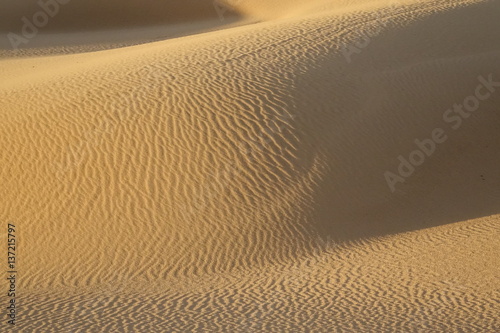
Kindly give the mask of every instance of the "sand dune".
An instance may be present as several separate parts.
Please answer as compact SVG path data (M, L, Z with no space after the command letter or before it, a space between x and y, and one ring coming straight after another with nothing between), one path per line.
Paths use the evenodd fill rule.
M147 0L143 1L133 0L120 1L114 0L104 2L95 0L67 0L49 1L28 0L21 2L14 3L2 2L2 13L10 12L10 15L5 15L0 26L3 30L8 30L20 24L22 16L30 18L41 10L53 15L44 29L56 31L65 30L91 30L114 27L122 27L130 29L135 26L163 23L183 23L200 20L217 18L217 14L214 10L213 1L209 0L161 1Z
M16 332L493 332L500 330L499 305L499 222L500 178L499 123L500 81L497 1L309 1L234 1L224 5L210 1L86 2L74 0L19 52L4 48L1 54L0 111L2 221L15 221L20 233L20 312ZM34 2L1 5L15 14L0 26L5 35L19 25L17 18L38 5ZM158 27L169 27L171 35L158 36Z

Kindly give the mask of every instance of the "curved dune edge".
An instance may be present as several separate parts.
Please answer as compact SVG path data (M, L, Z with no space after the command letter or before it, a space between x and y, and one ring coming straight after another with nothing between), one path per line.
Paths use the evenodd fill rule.
M306 328L312 331L385 332L430 332L447 331L494 332L498 330L499 292L498 287L499 261L491 255L500 251L499 215L362 242L341 245L334 242L318 242L316 251L306 258L263 270L251 270L221 275L209 275L197 278L148 281L140 278L129 283L105 284L93 289L68 289L55 293L52 289L34 292L25 298L26 312L32 319L24 326L27 331L36 327L47 330L72 331L99 329L105 331L189 331L212 332L225 331L242 332L295 331ZM45 313L58 313L50 323L45 321Z
M288 331L309 327L313 331L460 331L482 332L498 330L498 202L500 195L498 132L500 90L483 84L488 77L499 78L496 3L490 1L410 2L385 10L387 3L352 3L352 8L320 3L276 20L204 34L93 53L2 60L0 66L6 80L0 81L2 150L0 171L3 219L17 222L23 242L21 286L27 314L20 331L166 331ZM419 146L414 141L429 139L438 127L448 136L413 173L391 189L383 175L398 172L398 156L408 159ZM482 83L482 94L490 92L468 116L448 122L442 118L449 109L470 99Z
M286 0L278 2L251 2L240 0L194 0L180 1L135 0L115 2L111 1L83 0L29 0L21 2L0 4L0 12L10 13L0 21L0 32L3 38L0 38L0 57L24 57L99 51L104 50L203 33L284 17L303 12L304 8L311 8L311 4L305 5L293 0ZM322 3L317 0L316 5Z
M149 0L141 1L134 0L117 3L110 1L84 0L28 0L21 2L0 4L0 12L9 12L9 15L0 21L0 33L5 38L0 38L0 58L27 57L92 52L117 48L227 29L260 22L308 15L326 11L333 11L337 13L359 11L387 5L389 4L371 0L341 1L318 0L306 3L295 0L264 1L226 0L190 0L186 2ZM392 6L400 3L396 0L388 2Z

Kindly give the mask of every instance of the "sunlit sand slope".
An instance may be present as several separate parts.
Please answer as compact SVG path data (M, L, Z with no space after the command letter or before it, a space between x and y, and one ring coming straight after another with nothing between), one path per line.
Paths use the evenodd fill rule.
M303 7L293 2L271 2L292 8L286 16L266 5L252 8L268 21L204 34L93 53L2 60L0 144L1 219L18 224L21 240L23 318L19 325L21 332L113 332L118 331L241 332L288 331L343 332L493 332L499 329L499 218L500 182L499 119L500 88L498 3L493 1L349 2L319 2ZM400 167L401 158L416 164ZM452 110L465 103L461 113ZM240 13L249 13L242 2Z
M318 241L316 254L264 270L247 270L224 275L209 275L199 278L181 279L175 278L142 283L138 281L129 287L116 283L103 285L91 290L44 291L31 294L24 299L30 319L26 324L27 330L39 327L42 331L85 332L94 330L102 332L291 332L411 332L419 333L458 332L497 332L500 327L498 319L500 293L498 289L499 264L493 254L499 251L499 216L389 237L339 246ZM53 313L48 321L46 313Z

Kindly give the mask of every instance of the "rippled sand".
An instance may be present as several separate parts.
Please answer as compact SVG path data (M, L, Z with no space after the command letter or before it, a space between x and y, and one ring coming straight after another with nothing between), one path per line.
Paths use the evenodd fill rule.
M0 102L0 214L2 223L15 222L19 232L19 317L14 329L2 321L0 331L31 332L500 332L500 84L499 3L495 1L441 1L230 0L231 7L203 0L129 3L72 0L32 40L17 51L11 50L6 34L20 31L21 21L13 18L2 23ZM448 137L412 173L391 190L385 177L387 171L397 174L400 155L407 159L418 147L414 140L430 139L437 128ZM472 111L451 122L443 119L447 111L477 95L477 87L489 78L499 84L481 88L488 96ZM22 4L3 3L0 7L20 17L37 11L35 0Z

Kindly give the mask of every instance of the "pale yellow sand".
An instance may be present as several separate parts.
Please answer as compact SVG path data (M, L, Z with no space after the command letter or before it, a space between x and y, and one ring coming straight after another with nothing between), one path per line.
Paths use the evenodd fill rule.
M148 14L132 6L107 26L97 24L87 30L71 18L85 8L106 18L119 3L109 1L108 13L95 1L74 3L18 53L5 48L0 65L0 140L1 222L14 221L19 231L19 318L14 330L2 322L0 327L19 332L500 332L500 175L499 124L500 86L480 88L487 96L460 124L442 119L447 111L474 94L485 79L500 82L499 3L495 1L309 1L232 1L233 10L224 12L221 21L211 1L191 1L186 7L174 0L177 12L155 18L153 28L144 27ZM397 171L400 154L406 158L417 148L415 140L429 139L438 127L448 138L402 183L397 183L393 193L383 174ZM174 32L182 23L192 35L153 42L159 23ZM68 47L53 44L59 37L68 39ZM99 36L90 30L111 29ZM16 24L2 25L3 31Z

